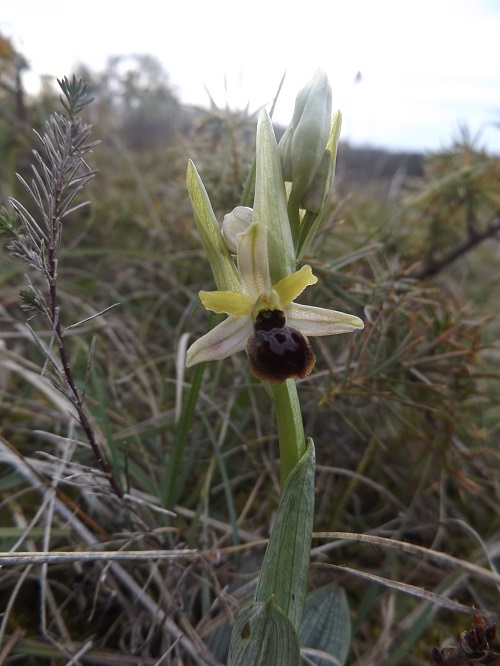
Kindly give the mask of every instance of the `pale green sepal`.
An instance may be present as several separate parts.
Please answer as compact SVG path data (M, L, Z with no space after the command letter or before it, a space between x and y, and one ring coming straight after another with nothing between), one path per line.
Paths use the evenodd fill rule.
M248 602L241 608L232 631L229 651L228 666L300 666L300 649L296 631L284 612L279 607L271 596L267 601L259 602Z
M280 280L273 288L278 294L283 305L287 306L293 301L303 292L306 287L314 284L319 280L313 275L311 267L309 265L305 265L298 271Z
M223 313L237 317L249 316L253 305L254 299L250 296L246 294L224 291L199 291L199 297L203 305L206 309L220 314Z
M193 162L189 159L186 177L187 187L191 202L197 228L200 234L212 271L218 290L237 292L241 291L240 283L237 271L222 235L205 188Z
M307 654L308 659L317 666L329 666L333 663L344 665L348 656L351 640L351 624L348 603L344 590L338 586L334 584L322 587L307 595L302 623L300 631L300 644L302 648L312 647L316 651L321 651L326 654L323 658L316 654Z
M256 179L254 209L254 220L265 225L268 232L269 263L272 283L276 283L295 269L295 253L290 225L287 213L286 194L281 169L280 158L271 121L266 110L262 110L259 116L257 128L256 149Z
M240 275L242 292L253 296L254 300L263 292L271 288L270 272L268 254L268 235L267 228L263 223L255 222L244 232L239 234L237 238L237 256L238 270Z
M186 358L186 367L190 367L198 363L215 360L221 360L233 354L245 349L249 337L253 331L253 327L250 317L235 317L229 316L228 318L192 344L187 351Z
M315 458L313 441L309 438L307 450L291 472L285 482L274 526L271 534L254 598L257 601L264 601L273 595L277 603L285 612L296 630L300 628L307 587L314 508L314 480Z
M287 323L291 328L296 328L307 337L334 335L364 329L364 322L356 316L324 308L291 303L286 309Z

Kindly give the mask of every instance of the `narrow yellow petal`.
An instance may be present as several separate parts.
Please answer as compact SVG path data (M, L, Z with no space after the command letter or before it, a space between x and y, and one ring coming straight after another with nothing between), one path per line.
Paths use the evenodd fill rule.
M206 309L219 313L223 313L237 317L249 316L254 300L251 296L245 294L228 291L213 291L215 292L199 291L199 298Z
M280 280L273 288L279 295L280 299L284 306L287 306L299 296L307 286L315 284L317 282L317 278L313 275L311 267L308 265L304 265L300 270Z

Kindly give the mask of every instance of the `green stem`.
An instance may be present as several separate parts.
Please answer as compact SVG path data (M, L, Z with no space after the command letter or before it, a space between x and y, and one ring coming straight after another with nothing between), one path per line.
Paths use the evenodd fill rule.
M300 406L295 380L289 379L281 384L275 384L269 385L274 402L277 421L280 453L281 485L282 489L288 476L305 452L306 448L304 431Z

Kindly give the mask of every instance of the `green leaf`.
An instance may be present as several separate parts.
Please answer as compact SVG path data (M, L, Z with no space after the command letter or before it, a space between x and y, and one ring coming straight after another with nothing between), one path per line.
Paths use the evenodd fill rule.
M300 650L296 631L289 620L271 596L267 601L263 602L252 601L243 606L237 618L232 634L229 652L228 666L300 666Z
M241 288L236 268L222 235L205 188L193 162L189 159L187 170L186 183L192 206L196 224L209 261L216 284L218 290L240 292Z
M277 603L287 615L297 631L300 627L307 587L314 508L314 480L315 458L313 441L309 439L307 450L288 477L284 487L275 522L265 556L255 595L255 601L264 601L273 595Z
M309 647L322 651L335 658L339 664L345 664L351 641L351 628L348 603L344 590L336 585L327 585L309 594L306 599L303 619L300 631L300 644L302 648ZM318 666L331 666L332 660L325 656L324 658L307 654L308 659Z

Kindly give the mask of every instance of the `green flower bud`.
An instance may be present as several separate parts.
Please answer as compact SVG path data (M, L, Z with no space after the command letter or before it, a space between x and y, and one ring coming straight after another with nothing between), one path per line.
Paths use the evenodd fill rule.
M331 126L331 89L326 75L322 70L318 70L311 81L300 91L296 99L295 108L291 124L280 141L280 154L285 180L291 180L292 184L291 198L299 203L311 184L322 161L330 134Z
M320 211L330 190L332 179L333 165L331 153L326 149L319 167L314 176L313 180L304 194L300 203L301 208L314 214L319 214Z
M253 209L242 206L238 206L230 213L225 215L222 226L222 234L227 247L232 254L236 254L237 248L237 236L248 229L253 222Z

